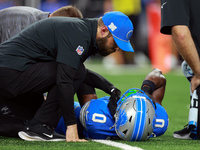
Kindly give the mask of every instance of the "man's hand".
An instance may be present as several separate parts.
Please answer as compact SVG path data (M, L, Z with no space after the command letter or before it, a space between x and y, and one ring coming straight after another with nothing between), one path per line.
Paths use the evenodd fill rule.
M156 68L154 69L152 69L154 70L150 72L145 78L145 80L149 80L153 82L156 86L156 87L152 94L151 95L154 100L154 102L161 104L162 101L164 97L165 92L166 80L161 71L162 70L160 70Z
M117 105L117 101L120 99L121 95L121 91L119 89L115 88L113 90L112 88L111 94L108 105L108 107L110 111L112 116L114 117L114 115L116 112Z
M79 139L77 128L77 124L73 124L75 125L71 125L67 126L66 135L66 141L69 142L87 142L87 140L83 139Z
M121 96L121 91L119 89L115 88L114 87L111 91L111 95L110 100L111 98L113 102L114 100L117 104L118 99L119 100Z
M191 89L192 93L193 93L195 89L199 86L200 86L200 76L194 75L191 80Z
M153 82L154 82L155 86L156 84L156 89L161 88L159 87L165 86L166 82L166 80L161 71L162 70L160 70L157 68L153 69L145 78L145 80L149 80Z

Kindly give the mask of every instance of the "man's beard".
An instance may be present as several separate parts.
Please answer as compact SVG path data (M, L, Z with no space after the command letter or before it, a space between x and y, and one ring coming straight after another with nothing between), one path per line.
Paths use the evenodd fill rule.
M106 44L108 40L108 37L104 37L106 38L98 38L96 41L96 42L98 49L99 54L103 56L106 56L116 51L114 47L107 47Z

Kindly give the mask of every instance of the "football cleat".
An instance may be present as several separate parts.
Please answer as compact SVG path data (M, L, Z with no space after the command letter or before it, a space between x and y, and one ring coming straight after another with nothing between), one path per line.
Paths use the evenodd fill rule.
M192 129L188 128L188 125L189 124L185 125L183 129L178 131L176 131L173 133L173 137L175 138L182 139L193 139L193 140L197 139L197 131L195 130L190 130Z

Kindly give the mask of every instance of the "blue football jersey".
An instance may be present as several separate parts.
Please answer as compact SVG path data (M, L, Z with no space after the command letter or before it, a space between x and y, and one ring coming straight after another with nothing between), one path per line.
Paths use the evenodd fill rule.
M160 104L156 103L155 102L156 106L155 115L155 119L154 123L155 122L154 126L153 133L150 137L155 137L163 135L166 131L168 127L169 121L168 115L165 109Z
M106 139L114 137L118 137L113 126L115 122L115 121L111 115L107 105L109 101L109 97L107 96L97 99L94 99L87 103L85 104L87 105L82 107L80 119L83 126L85 127L84 134L86 138L97 139Z
M109 101L109 96L106 96L98 99L94 99L84 105L82 109L81 108L79 103L78 102L74 102L74 107L75 113L77 120L78 131L81 135L83 133L86 138L97 139L106 139L116 137L118 137L115 130L114 125L115 121L111 115L107 105ZM160 104L156 103L155 117L153 133L150 137L156 137L161 135L165 133L168 127L168 116L166 110ZM55 130L58 133L66 135L66 128L63 117L62 116ZM80 113L81 110L81 115Z

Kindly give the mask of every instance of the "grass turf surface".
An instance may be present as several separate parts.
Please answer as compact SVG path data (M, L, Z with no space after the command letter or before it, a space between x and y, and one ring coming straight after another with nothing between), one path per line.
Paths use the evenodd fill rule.
M168 114L169 118L169 125L168 129L165 134L161 136L156 138L152 138L147 141L143 142L133 142L117 141L119 142L149 150L193 150L197 150L200 146L200 142L196 140L182 140L173 138L173 132L182 129L185 124L187 124L188 119L189 105L189 84L185 77L184 77L180 71L173 71L165 75L167 80L166 91L164 99L162 103ZM77 143L69 142L71 143L63 142L30 142L12 138L0 137L0 150L8 150L12 149L13 150L18 149L22 150L27 149L29 150L42 149L60 150L64 149L73 150L94 150L92 149L98 150L102 149L111 150L118 149L120 148L113 147L98 143L90 141L86 143ZM124 93L124 92L130 88L140 88L141 84L144 79L146 75L152 68L142 68L140 71L135 68L127 72L123 70L121 71L121 75L116 72L109 70L104 70L101 68L96 70L91 67L88 67L101 74L105 77L110 81ZM106 95L103 91L97 90L98 97L102 97Z

